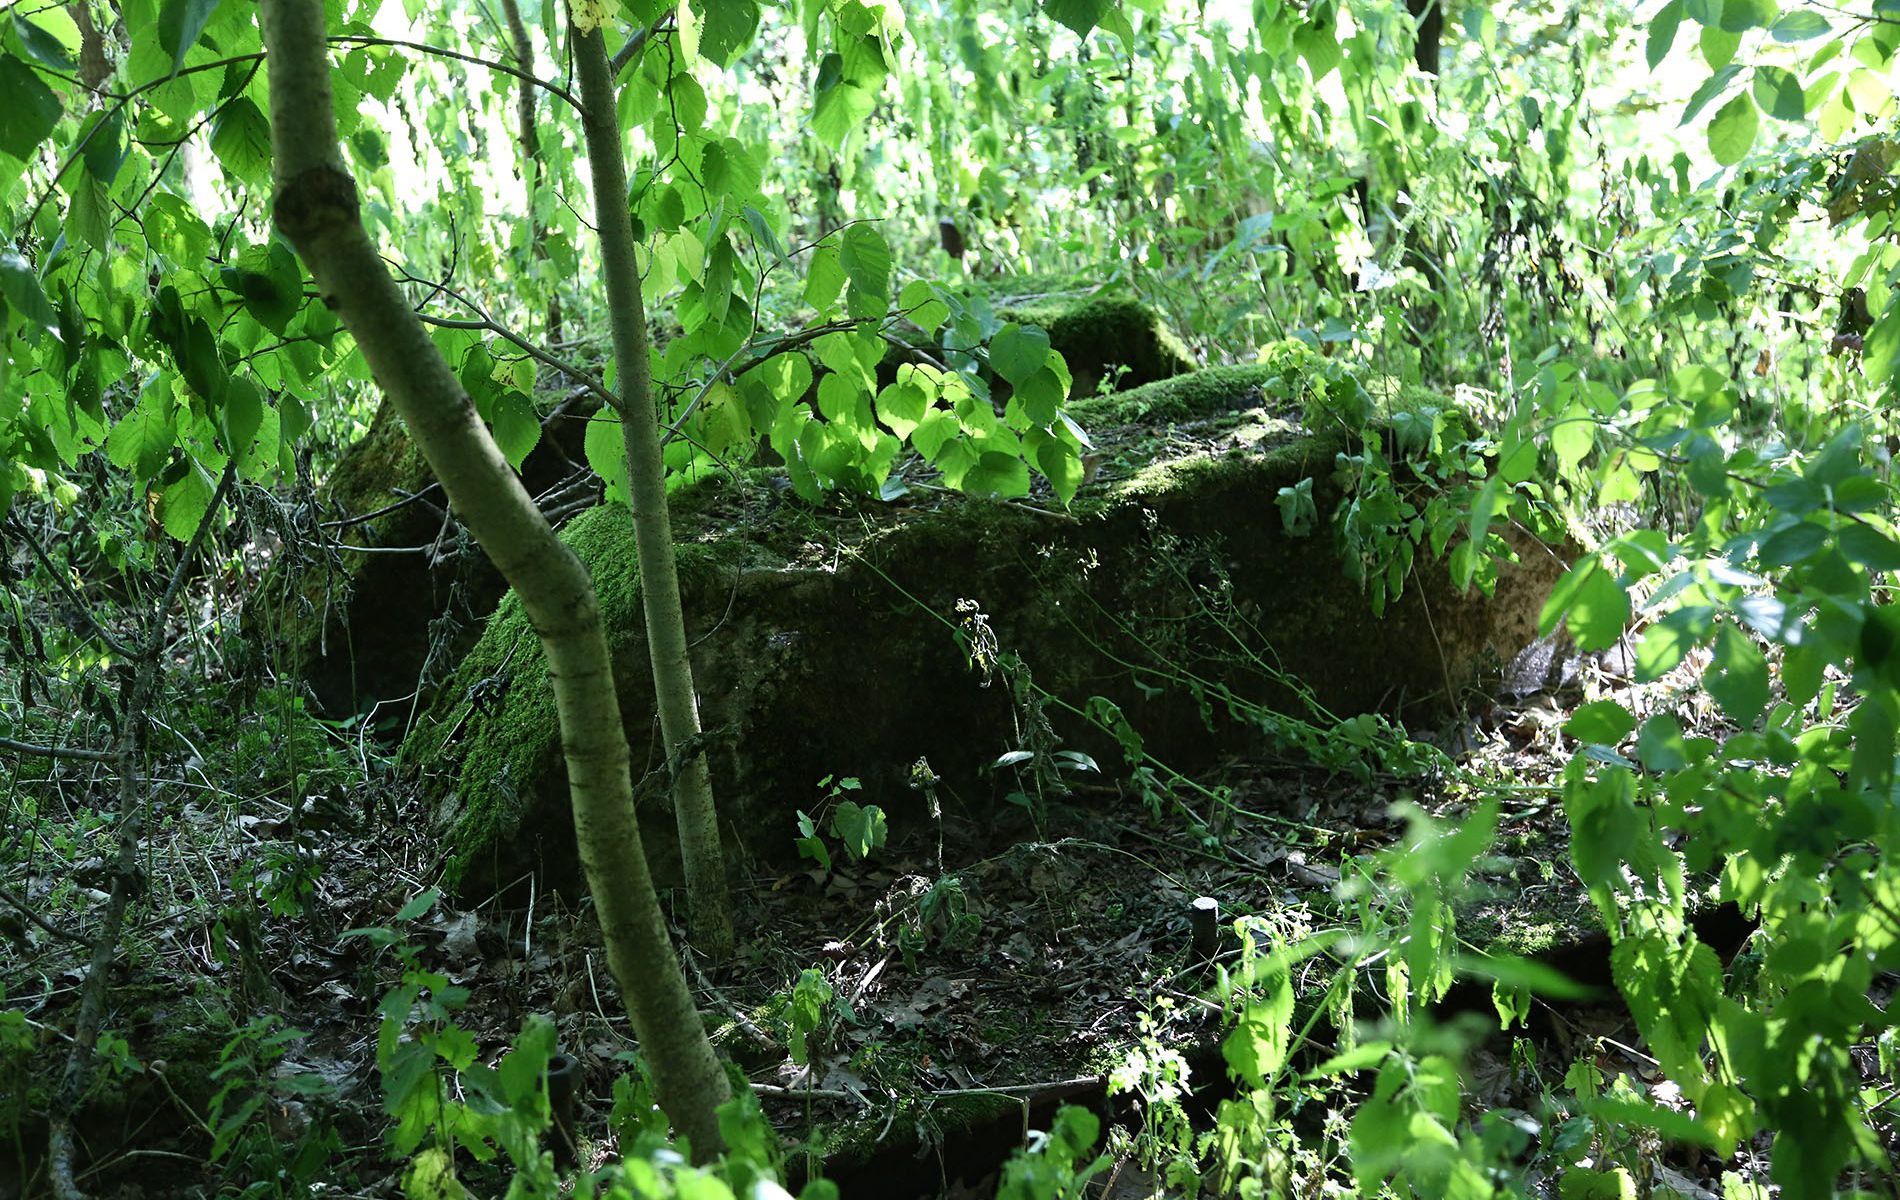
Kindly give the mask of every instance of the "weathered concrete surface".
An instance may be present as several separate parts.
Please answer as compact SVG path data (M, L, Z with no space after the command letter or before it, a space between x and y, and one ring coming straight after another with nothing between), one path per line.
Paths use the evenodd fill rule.
M1220 754L1263 750L1271 735L1253 711L1225 703L1230 693L1304 718L1310 712L1278 671L1304 678L1317 702L1338 716L1377 709L1416 716L1444 713L1487 664L1504 662L1533 636L1536 612L1562 568L1555 555L1525 538L1491 599L1456 592L1443 565L1422 557L1407 592L1378 620L1358 587L1344 579L1328 529L1289 537L1274 503L1280 489L1311 477L1320 514L1338 504L1333 468L1345 438L1298 428L1273 367L1212 370L1077 407L1106 464L1067 514L930 493L931 504L804 506L768 471L714 480L681 496L676 513L684 592L717 794L731 839L748 853L781 862L791 857L794 809L813 808L821 775L856 775L896 825L921 819L924 801L909 787L911 764L927 759L953 816L981 819L1014 783L994 778L987 768L1005 751L1063 746L1088 752L1112 772L1122 761L1116 742L1079 716L1093 695L1118 704L1153 755L1184 769ZM471 892L509 883L538 868L557 887L577 878L558 733L538 642L510 597L403 752L424 779L444 830L451 877ZM610 506L580 516L564 535L593 570L607 621L637 775L661 764L628 513ZM642 802L650 858L665 879L675 837L661 786ZM1028 674L995 668L994 658L1018 655Z

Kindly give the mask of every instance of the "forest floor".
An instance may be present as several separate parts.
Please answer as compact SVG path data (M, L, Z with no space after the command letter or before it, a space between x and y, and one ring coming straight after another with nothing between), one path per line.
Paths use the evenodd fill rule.
M1532 954L1593 985L1607 984L1607 945L1568 862L1557 778L1566 755L1563 702L1545 693L1493 708L1458 731L1463 780L1334 776L1287 762L1228 761L1201 781L1228 797L1225 807L1144 801L1121 786L1084 784L1040 814L947 815L938 825L863 862L748 878L738 892L743 944L731 963L693 966L692 977L723 1049L748 1072L799 1173L817 1163L852 1196L986 1196L1003 1159L1059 1102L1090 1105L1122 1126L1125 1158L1103 1194L1127 1197L1154 1191L1137 1158L1174 1116L1200 1123L1225 1094L1219 974L1244 967L1230 933L1210 964L1191 944L1190 903L1203 896L1290 939L1321 928L1402 921L1368 866L1407 835L1404 801L1454 824L1470 809L1474 778L1506 796L1495 853L1480 863L1458 927L1468 943ZM581 1073L578 1149L582 1166L607 1153L607 1102L632 1045L589 915L567 898L539 896L526 908L438 903L411 923L397 918L430 884L434 862L423 819L393 780L275 816L237 815L216 797L186 803L148 848L160 871L115 976L106 1028L126 1039L124 1065L82 1129L86 1184L101 1196L199 1195L267 1168L327 1180L326 1195L399 1196L403 1165L388 1158L376 1053L381 999L402 980L402 954L349 930L392 928L418 968L468 992L454 1020L486 1063L501 1056L530 1013L550 1015ZM1620 1005L1538 1003L1526 1029L1500 1034L1489 988L1460 985L1439 1013L1469 1031L1473 1100L1487 1108L1539 1113L1571 1063L1642 1082L1659 1080ZM8 998L43 1035L37 1070L57 1069L82 972L71 948L40 938L1 957ZM802 975L828 995L794 1056L792 997ZM12 1181L0 1162L0 1196L41 1188L31 1119ZM243 1117L220 1164L207 1163L210 1134L252 1094L267 1100ZM1671 1165L1690 1196L1715 1176L1685 1161ZM1329 980L1314 967L1296 987L1310 1010ZM1317 1011L1308 1031L1316 1043L1332 1014ZM33 880L8 880L16 894L33 895Z

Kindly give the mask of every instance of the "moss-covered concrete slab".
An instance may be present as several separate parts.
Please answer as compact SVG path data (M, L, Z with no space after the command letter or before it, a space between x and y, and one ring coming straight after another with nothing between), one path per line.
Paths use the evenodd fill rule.
M927 801L913 786L914 763L942 778L938 796L959 819L984 820L1000 796L1024 786L1019 765L991 773L1000 755L1076 748L1114 771L1121 761L1118 742L1082 716L1095 696L1118 706L1151 754L1187 769L1225 754L1272 749L1273 727L1252 704L1310 717L1310 700L1336 716L1379 709L1417 717L1447 712L1484 664L1502 662L1531 639L1536 612L1562 568L1556 556L1524 539L1490 599L1454 589L1444 565L1421 557L1405 594L1376 619L1360 587L1346 579L1327 528L1291 537L1275 504L1281 490L1309 481L1320 514L1338 506L1334 467L1346 438L1302 430L1272 366L1205 372L1078 408L1105 464L1068 512L921 491L913 503L804 506L770 471L715 479L681 496L676 515L684 596L717 793L728 833L747 853L782 862L791 855L795 809L813 809L821 776L856 776L897 825L921 822ZM556 886L576 879L558 731L538 641L511 597L403 750L437 808L453 879L476 891L543 869ZM661 764L628 512L609 506L583 514L563 534L595 573L638 774ZM666 878L674 840L662 787L642 802L655 869Z

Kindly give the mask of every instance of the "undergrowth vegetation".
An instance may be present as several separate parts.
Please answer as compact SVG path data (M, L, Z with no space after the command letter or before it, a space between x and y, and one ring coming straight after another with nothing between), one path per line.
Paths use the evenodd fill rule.
M1895 482L1900 337L1895 4L1746 0L1490 5L1468 0L973 0L550 4L271 0L265 11L318 10L352 203L499 466L541 530L639 493L625 423L657 419L688 585L728 589L677 657L711 657L759 563L720 546L769 543L788 590L856 568L879 583L822 626L871 671L892 612L915 618L984 695L979 764L840 761L744 801L731 889L753 927L736 962L680 960L703 1020L668 1033L718 1047L732 1099L672 1096L615 1005L592 903L529 872L466 896L454 819L433 801L457 739L528 695L515 645L473 647L522 548L478 545L385 402L354 335L273 219L273 88L254 5L208 0L14 1L0 13L0 581L0 1196L148 1186L148 1194L746 1198L879 1195L1595 1198L1880 1196L1900 1190L1900 624ZM1365 612L1325 612L1298 637L1360 639L1422 611L1418 637L1451 644L1447 595L1489 615L1536 565L1562 561L1523 656L1446 668L1435 692L1337 712L1283 662L1275 633L1308 596L1251 594L1228 533L1264 529L1347 582ZM1044 590L931 605L860 550L915 512L1093 530L1133 503L1143 560L1112 584L1156 603L1117 609L1043 537L1022 570ZM571 50L605 31L650 354L614 355ZM630 709L631 806L647 820L732 728L679 732ZM562 862L590 827L505 829L539 786L500 751L457 777L495 841L563 838ZM1156 514L1206 499L1174 476L1290 471L1253 510L1198 513L1192 538ZM1048 603L1082 667L998 635L1007 606ZM352 630L405 628L419 669L391 692ZM952 720L948 695L850 712L861 726ZM616 612L665 604L613 541ZM781 629L729 691L818 651ZM324 705L309 676L337 661L354 705ZM525 607L489 627L546 635ZM696 1105L718 1138L678 1136Z

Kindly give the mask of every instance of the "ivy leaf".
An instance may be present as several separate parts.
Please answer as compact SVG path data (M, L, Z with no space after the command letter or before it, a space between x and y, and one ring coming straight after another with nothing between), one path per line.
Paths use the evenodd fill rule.
M0 56L0 150L24 163L30 161L36 148L52 132L63 112L58 98L27 65L10 55Z
M158 17L158 30L160 45L172 57L172 75L176 76L190 50L195 46L222 0L163 0Z
M45 333L59 337L58 316L47 298L35 272L21 255L12 251L0 252L0 298L4 298L6 305L21 317L31 335L36 339Z
M1711 151L1717 162L1725 166L1733 165L1745 157L1755 140L1759 124L1759 114L1754 100L1746 93L1739 93L1728 101L1717 113L1711 122L1708 131L1708 141Z

